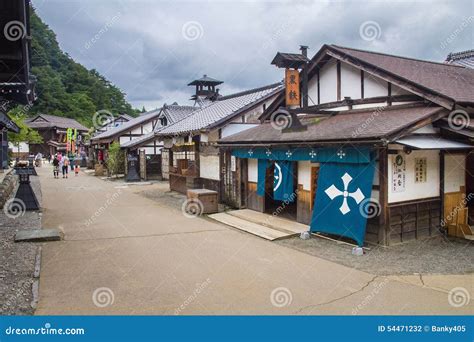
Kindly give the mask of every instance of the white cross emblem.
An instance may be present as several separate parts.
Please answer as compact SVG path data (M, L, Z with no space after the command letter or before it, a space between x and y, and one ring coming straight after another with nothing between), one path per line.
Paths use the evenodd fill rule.
M343 159L346 155L345 153L342 149L338 151L337 155L338 155L340 159Z
M253 155L253 151L251 150L249 150L248 153L251 157Z
M268 157L273 153L271 151L267 150L266 153L266 154Z
M340 191L334 184L325 190L325 192L331 200L339 196L343 196L343 203L339 209L343 215L347 214L350 210L347 201L347 197L352 197L358 205L365 197L359 187L355 192L350 193L347 191L349 183L354 179L346 172L341 178L344 186L344 190Z
M289 150L286 152L287 157L290 158L291 157L293 153Z
M312 160L315 156L316 158L317 153L313 150L312 149L310 153L309 151L309 155Z

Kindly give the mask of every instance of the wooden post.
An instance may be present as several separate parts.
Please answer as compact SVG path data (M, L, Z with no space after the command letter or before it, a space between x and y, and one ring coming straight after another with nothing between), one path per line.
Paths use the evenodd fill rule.
M385 148L379 149L379 162L378 166L379 176L379 200L380 208L379 225L378 242L383 245L390 245L389 217L388 198L388 188L389 184L388 179L388 151L387 147L383 147Z
M444 198L445 186L444 177L445 179L445 151L440 151L440 155L439 159L440 165L440 192L439 197L440 195L440 229L443 233L447 233L447 227L443 227L441 224L444 220L444 206L445 202ZM431 234L431 226L430 224L429 230L430 236Z

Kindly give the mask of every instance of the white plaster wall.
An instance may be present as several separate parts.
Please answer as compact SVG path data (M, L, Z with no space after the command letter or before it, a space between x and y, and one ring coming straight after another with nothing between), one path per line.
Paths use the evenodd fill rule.
M454 192L460 191L460 187L465 186L465 182L466 176L465 172L466 160L466 156L463 154L445 154L445 173L444 177L445 187L445 193Z
M317 74L310 79L308 81L308 93L309 99L308 104L311 105L316 105L318 104L317 83Z
M320 72L320 102L324 103L337 101L337 70L336 63L333 59L323 67ZM317 102L317 96L316 99Z
M221 134L222 138L241 132L254 127L258 126L258 124L254 124L236 123L230 123L222 129Z
M251 182L255 182L255 184L258 180L258 163L257 159L248 159L248 181Z
M388 86L387 82L374 76L367 73L364 73L364 98L367 98L381 96L388 96Z
M413 151L408 155L403 153L406 163L406 184L405 191L396 193L392 192L391 184L392 180L392 166L394 155L389 155L388 166L388 202L390 203L434 197L440 196L440 186L439 182L440 178L439 161L439 152L435 150L425 151L421 150L419 151ZM427 181L424 183L415 183L415 159L420 157L427 157Z
M344 97L350 97L353 99L361 99L361 79L360 70L353 67L345 63L341 63L341 99L344 99Z
M298 180L298 184L302 185L304 190L308 190L309 192L311 189L311 166L317 166L317 164L313 164L312 165L310 161L299 161L297 162L298 168L297 167L298 172L297 176Z
M206 156L201 154L199 155L200 161L200 176L203 178L215 180L220 180L219 163L219 156L212 155Z
M122 143L130 141L132 138L133 137L125 136L120 136L119 139L119 143L122 144Z

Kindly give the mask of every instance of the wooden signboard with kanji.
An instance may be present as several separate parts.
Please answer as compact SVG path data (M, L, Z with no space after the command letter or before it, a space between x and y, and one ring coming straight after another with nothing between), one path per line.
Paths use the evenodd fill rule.
M300 106L300 99L299 74L298 70L290 69L286 69L285 74L286 97L286 106Z

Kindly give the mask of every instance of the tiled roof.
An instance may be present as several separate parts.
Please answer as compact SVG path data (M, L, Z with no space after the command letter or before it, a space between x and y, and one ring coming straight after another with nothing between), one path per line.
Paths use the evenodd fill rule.
M227 96L220 97L217 101L211 102L195 111L190 115L182 120L158 130L157 134L162 136L180 134L212 128L220 123L236 116L257 103L264 100L268 99L282 89L283 85L279 83L242 92Z
M158 117L161 112L161 108L144 113L141 115L126 122L119 126L106 131L92 138L91 140L97 140L110 138L120 134L134 128L134 127L152 120Z
M464 51L455 53L451 53L447 56L446 63L451 64L462 66L469 68L474 69L474 50L466 50L468 51Z
M419 121L427 118L445 109L438 107L431 107L421 106L413 107L400 105L374 108L365 110L355 110L343 112L332 116L307 118L302 120L302 123L307 125L307 131L289 132L285 132L273 127L271 123L265 123L258 126L227 137L218 142L223 143L249 144L262 143L303 142L327 142L365 140L381 139L404 129Z
M162 109L162 114L168 119L168 123L174 123L183 119L189 115L194 111L200 107L189 106L185 106L172 104L173 105L167 105L165 104Z
M452 64L440 63L420 60L361 50L337 46L329 44L328 48L364 62L394 75L415 85L423 87L438 94L443 95L458 102L470 102L474 103L474 69L465 68Z
M66 129L71 128L77 129L81 131L88 131L89 129L73 119L69 118L51 115L44 114L40 114L35 117L25 122L28 126L35 129L42 128L50 128L54 127Z

